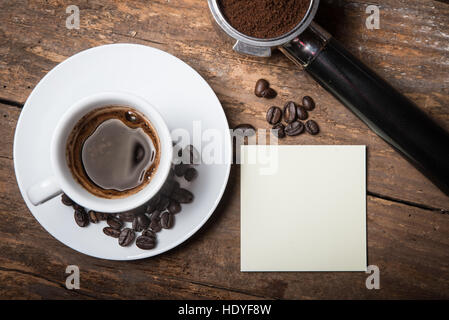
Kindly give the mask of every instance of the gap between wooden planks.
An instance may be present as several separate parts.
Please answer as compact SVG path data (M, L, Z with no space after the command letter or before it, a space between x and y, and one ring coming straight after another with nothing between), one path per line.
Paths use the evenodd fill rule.
M449 266L448 238L449 222L447 215L374 197L368 195L368 263L378 265L381 271L381 291L369 291L364 287L365 273L239 273L239 176L238 167L234 167L228 187L223 200L212 218L200 232L180 247L155 258L132 262L118 262L95 259L78 253L58 242L43 229L29 212L16 185L12 160L12 136L21 109L13 106L0 105L0 132L3 137L0 143L0 279L2 285L0 296L7 298L72 298L80 299L101 298L181 298L241 299L274 298L298 299L317 298L448 298L449 277L447 271ZM82 290L69 294L64 287L65 275L64 270L69 263L79 265L82 271ZM73 218L68 207L65 213L68 219Z
M320 138L303 137L282 141L289 144L366 144L369 148L368 186L372 195L382 195L410 204L417 203L432 208L449 208L449 199L340 104L302 72L277 53L269 61L238 55L231 50L231 44L218 35L209 18L206 2L197 0L180 1L164 1L94 2L80 1L79 6L83 16L81 30L66 30L65 25L65 1L53 2L36 1L31 3L22 1L0 4L0 39L6 40L0 42L0 99L16 105L23 104L29 93L43 75L65 58L84 49L101 44L119 42L131 42L154 46L172 53L192 65L211 85L224 105L231 126L247 121L260 128L268 128L263 118L270 103L281 105L288 100L299 100L305 94L313 95L319 106L312 116L322 125ZM449 129L449 92L447 80L449 69L448 49L438 44L445 40L443 24L449 16L449 8L440 3L435 8L432 1L409 1L405 9L400 1L374 1L382 8L382 29L375 32L364 29L364 1L323 2L317 18L354 52L420 105L444 126ZM261 101L252 94L254 83L260 77L266 77L278 88L279 98L273 102Z

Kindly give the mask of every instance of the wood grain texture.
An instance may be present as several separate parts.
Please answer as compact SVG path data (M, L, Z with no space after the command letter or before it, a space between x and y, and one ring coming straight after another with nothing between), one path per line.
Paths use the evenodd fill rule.
M318 139L303 137L283 141L290 144L365 144L369 146L369 158L368 191L443 209L449 209L448 198L332 97L279 53L266 60L238 55L231 50L231 43L217 33L210 19L206 1L197 0L149 1L80 1L78 5L81 11L81 30L67 30L65 25L67 1L0 1L0 98L23 103L40 78L58 63L77 52L101 44L121 42L141 43L165 50L179 57L191 65L210 83L222 102L231 124L249 120L258 127L265 128L264 111L273 103L280 105L289 100L299 100L304 94L311 94L320 106L312 116L321 124L322 132ZM444 127L449 128L449 52L446 26L449 18L449 9L447 5L433 1L373 1L381 6L381 29L372 31L365 28L365 1L323 1L317 19L331 31L354 53L371 66L440 122ZM254 83L260 77L268 78L279 91L279 97L271 102L260 100L252 94Z
M348 299L373 298L449 298L449 237L449 223L448 216L368 196L368 263L379 266L381 273L381 289L369 291L365 287L366 274L362 272L324 273L240 273L240 258L239 175L238 168L234 168L226 195L213 217L195 236L179 247L162 255L141 261L119 262L101 260L78 253L55 240L36 222L25 206L14 181L12 160L0 157L0 271L0 297L43 298L101 298L106 299L125 298L136 299L159 298L226 299L283 298L287 299L336 298ZM81 272L81 289L74 291L64 289L66 265L79 265ZM90 225L100 231L100 226Z
M0 104L0 241L0 298L72 298L79 299L102 298L213 298L224 299L283 298L287 299L336 298L449 298L449 215L441 213L449 209L449 199L316 83L279 53L266 60L238 55L231 50L231 43L217 32L210 20L206 0L98 1L77 1L81 12L81 30L65 29L66 7L72 2L59 0L39 1L0 1L0 100L11 105ZM98 45L118 42L140 43L162 49L179 57L196 69L210 84L222 102L231 127L241 123L250 123L259 128L267 128L264 111L273 104L281 105L288 100L299 100L305 94L312 95L319 106L311 115L320 125L322 131L318 137L304 136L282 140L287 144L368 144L368 189L371 194L398 200L391 201L368 195L368 262L379 266L381 271L381 290L366 290L364 273L239 273L239 239L240 227L239 168L234 166L225 196L211 220L191 239L176 249L155 258L131 262L104 261L82 255L56 241L34 219L24 204L15 181L12 157L13 133L21 109L13 105L22 105L40 79L57 64L77 52ZM449 5L430 0L340 1L323 0L317 19L352 51L430 114L445 127L449 129ZM268 79L280 94L274 101L261 100L252 94L254 83L261 77ZM81 290L69 291L64 288L65 266L75 264L81 268ZM381 8L381 29L371 31L364 28L367 4L378 4Z

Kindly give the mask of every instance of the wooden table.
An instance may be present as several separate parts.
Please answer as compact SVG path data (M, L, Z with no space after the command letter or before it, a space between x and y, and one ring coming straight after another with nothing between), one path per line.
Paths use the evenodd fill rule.
M279 53L266 60L239 55L233 52L229 43L217 34L210 20L206 0L90 1L85 0L13 1L0 0L0 228L0 298L137 298L247 299L264 298L302 299L319 298L449 298L449 199L343 106ZM250 123L259 128L267 128L264 111L271 104L279 105L288 100L298 100L307 93L316 99L318 106L313 116L320 124L322 130L318 138L306 135L281 141L287 144L363 144L368 146L368 263L380 267L381 290L367 290L365 286L366 274L362 272L342 273L240 273L239 232L240 223L239 168L234 166L224 198L210 221L186 243L160 256L142 261L122 262L104 261L80 254L58 242L43 229L29 212L19 192L14 174L12 149L14 130L23 105L31 91L42 77L57 64L77 52L94 46L119 42L138 43L162 49L182 59L198 71L214 89L222 103L231 127L241 123ZM352 51L449 130L449 5L431 0L370 0L368 4L379 4L381 14L381 30L368 30L365 26L367 2L362 0L323 0L317 19ZM268 102L255 97L252 91L256 80L263 77L271 81L280 94L274 102ZM81 272L81 289L69 291L65 287L66 265L79 265ZM66 6L75 4L80 8L81 26L79 30L66 28Z

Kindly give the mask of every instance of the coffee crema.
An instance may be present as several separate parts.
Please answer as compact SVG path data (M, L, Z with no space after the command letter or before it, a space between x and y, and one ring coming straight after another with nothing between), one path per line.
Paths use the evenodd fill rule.
M128 106L111 105L96 109L88 113L78 121L69 136L66 147L66 157L67 163L75 180L90 193L103 198L122 198L136 193L143 189L150 182L156 171L160 160L160 143L158 135L148 119L138 111Z

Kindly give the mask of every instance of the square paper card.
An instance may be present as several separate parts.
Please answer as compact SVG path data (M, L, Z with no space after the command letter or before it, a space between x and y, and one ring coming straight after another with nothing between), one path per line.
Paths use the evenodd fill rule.
M241 187L241 271L366 271L367 264L366 249L366 146L278 146L252 145L242 146Z

